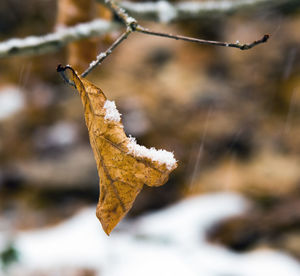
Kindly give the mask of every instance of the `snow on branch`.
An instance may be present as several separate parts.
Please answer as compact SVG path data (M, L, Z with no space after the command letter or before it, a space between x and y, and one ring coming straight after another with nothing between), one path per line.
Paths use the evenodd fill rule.
M117 25L108 21L99 19L86 23L82 23L72 27L58 29L56 32L52 33L42 36L30 36L22 39L16 38L5 41L0 43L0 58L6 57L14 55L34 55L41 54L57 50L62 47L71 42L85 38L93 37L102 35L116 29Z
M247 8L259 4L269 2L279 2L275 0L222 0L218 1L214 0L210 1L194 1L171 3L165 0L161 0L157 2L140 2L142 3L135 2L123 1L117 2L121 7L125 9L131 14L136 17L142 19L152 19L161 21L166 23L180 19L193 18L200 18L201 16L205 16L209 13L224 13L233 11L242 8ZM98 0L98 2L102 2L102 0Z

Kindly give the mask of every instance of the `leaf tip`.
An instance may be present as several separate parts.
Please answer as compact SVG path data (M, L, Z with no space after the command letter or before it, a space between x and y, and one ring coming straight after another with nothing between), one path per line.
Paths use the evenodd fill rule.
M117 224L113 224L113 226L106 217L106 220L102 213L101 209L102 208L98 205L96 209L96 216L101 224L103 229L107 236L110 236L110 234L115 226Z
M109 236L110 236L111 231L112 233L113 228L114 227L112 227L108 224L105 223L100 220L100 222L104 231L108 237Z

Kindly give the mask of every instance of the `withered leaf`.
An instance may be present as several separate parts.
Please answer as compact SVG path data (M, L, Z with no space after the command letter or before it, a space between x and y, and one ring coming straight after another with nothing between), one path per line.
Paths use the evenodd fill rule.
M88 129L90 141L94 154L100 180L100 190L99 201L97 207L96 214L102 225L105 232L109 235L112 230L131 208L136 197L141 190L144 184L151 186L159 186L164 184L168 179L169 173L178 167L172 153L163 150L147 149L143 146L137 145L132 137L127 137L123 129L123 126L120 120L120 115L115 107L114 102L109 101L100 89L85 79L80 77L69 65L65 67L59 67L58 71L70 70L71 75L70 79L74 82L75 86L79 93L84 107L86 124Z

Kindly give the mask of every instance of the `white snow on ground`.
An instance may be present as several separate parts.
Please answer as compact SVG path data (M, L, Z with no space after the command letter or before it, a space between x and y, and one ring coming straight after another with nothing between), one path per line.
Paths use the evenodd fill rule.
M297 261L283 253L269 250L261 250L245 254L237 254L219 246L215 246L206 242L204 236L206 229L216 222L227 217L241 213L247 208L247 202L241 197L235 194L225 193L219 193L191 198L163 210L142 217L132 221L123 222L108 238L103 232L100 225L95 216L95 207L87 208L66 222L52 228L20 233L16 240L16 246L21 254L21 262L19 269L52 268L57 268L66 266L92 268L97 270L101 276L195 276L219 276L223 275L240 276L300 276L300 266Z
M167 1L163 1L158 1L157 3L157 7L159 18L160 21L164 23L168 23L174 19L176 17L177 13L175 8Z
M20 90L16 87L11 86L7 87L1 88L0 93L0 120L3 120L11 116L21 110L25 105L25 100L24 96Z

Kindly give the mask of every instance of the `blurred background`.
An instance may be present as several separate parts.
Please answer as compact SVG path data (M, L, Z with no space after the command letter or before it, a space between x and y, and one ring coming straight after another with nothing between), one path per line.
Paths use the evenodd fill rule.
M70 64L80 72L84 71L92 60L109 46L121 32L121 28L103 36L74 42L55 52L28 56L9 56L0 59L0 275L171 275L232 276L281 275L285 276L300 275L300 18L300 1L265 1L224 12L207 12L193 18L178 18L171 22L139 21L142 26L158 31L218 41L249 43L267 34L272 35L268 42L247 51L223 47L206 46L134 33L100 66L86 77L101 88L110 100L114 100L121 114L126 133L135 136L140 144L173 151L179 165L164 186L157 188L144 187L126 218L109 237L105 236L95 215L95 207L99 195L98 176L84 121L83 110L77 91L65 84L55 70L58 64ZM11 38L43 35L65 27L99 18L114 20L114 16L102 5L94 1L68 0L0 0L0 43ZM242 3L247 1L237 0L231 2Z

